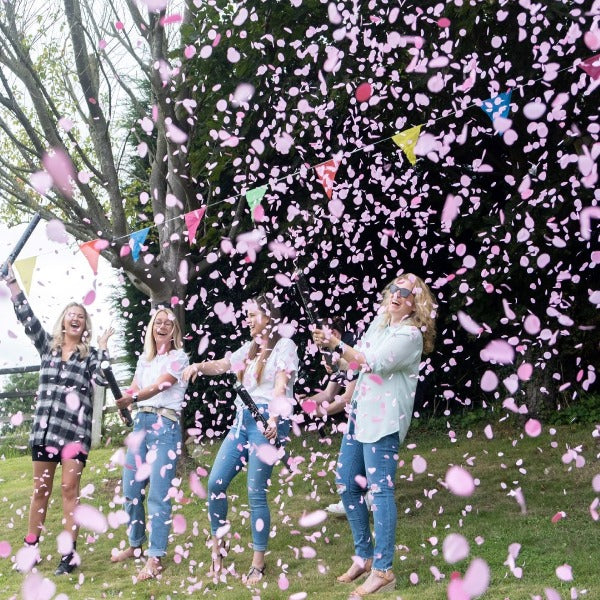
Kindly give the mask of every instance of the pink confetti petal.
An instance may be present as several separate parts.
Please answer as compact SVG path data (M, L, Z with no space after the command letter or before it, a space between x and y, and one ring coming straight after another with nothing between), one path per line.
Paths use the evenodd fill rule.
M55 186L66 196L71 199L73 192L72 183L76 178L74 169L70 157L61 149L54 149L49 153L44 154L42 162L46 170L51 176Z
M563 581L572 581L573 579L572 567L568 564L564 564L556 568L556 576Z
M372 89L371 85L367 82L360 84L357 88L355 92L355 96L358 102L367 102L370 98L372 94Z
M0 541L0 558L7 558L11 555L12 549L10 543L7 541Z
M542 427L540 422L534 419L529 419L525 424L525 431L529 437L538 437L542 431Z
M18 412L12 415L10 419L10 423L13 427L17 427L23 423L23 415L22 411L18 411Z
M427 468L427 461L423 457L419 455L415 455L412 462L412 468L415 473L419 474L425 472Z
M39 573L29 573L23 583L22 592L23 600L51 600L56 592L56 586L53 581L42 577Z
M270 465L274 465L277 461L283 454L283 449L278 450L274 445L270 444L262 444L257 447L256 454L257 458L266 464Z
M480 596L486 591L489 585L491 574L489 566L483 559L475 558L468 567L463 580L463 589L473 598Z
M173 533L177 534L181 534L185 533L187 526L187 522L185 518L182 514L175 514L172 519L172 523Z
M78 525L95 533L105 533L108 529L108 525L106 517L96 508L90 505L84 504L79 504L74 511L74 520Z
M459 534L451 533L444 540L442 548L444 558L449 564L453 564L462 560L468 556L470 551L469 544L465 537Z
M326 511L322 510L318 510L310 513L305 513L299 518L298 524L302 527L311 528L309 527L314 527L326 520L328 516Z
M53 219L46 224L46 234L49 240L59 243L64 244L68 242L68 236L64 224L60 221L56 219Z
M447 472L445 481L451 493L464 497L471 496L475 490L475 486L473 478L470 473L461 467L457 466L452 466Z

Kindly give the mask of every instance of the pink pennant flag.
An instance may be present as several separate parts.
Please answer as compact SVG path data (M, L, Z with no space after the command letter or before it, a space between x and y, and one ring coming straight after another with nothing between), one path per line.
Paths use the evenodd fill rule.
M109 246L109 242L107 240L99 239L94 239L96 240L89 241L79 245L81 251L88 261L93 271L94 275L97 275L98 261L100 252Z
M189 212L184 215L186 225L188 232L188 238L190 245L194 243L196 235L197 229L202 219L206 209L206 205L200 208Z
M577 65L589 74L594 80L598 79L600 76L600 54L588 58L580 63Z
M333 182L334 182L339 163L336 159L331 159L315 167L316 172L328 198L331 199L333 192Z

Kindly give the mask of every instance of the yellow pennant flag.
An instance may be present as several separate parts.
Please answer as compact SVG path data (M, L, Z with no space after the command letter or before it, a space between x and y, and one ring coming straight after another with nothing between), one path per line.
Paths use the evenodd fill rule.
M29 295L30 290L33 278L33 273L35 268L37 257L35 256L33 257L19 260L14 263L14 266L18 272L22 283L23 288L27 295Z
M392 137L393 141L397 144L406 155L412 165L416 164L416 156L414 152L414 149L417 143L422 125L418 125L398 133Z

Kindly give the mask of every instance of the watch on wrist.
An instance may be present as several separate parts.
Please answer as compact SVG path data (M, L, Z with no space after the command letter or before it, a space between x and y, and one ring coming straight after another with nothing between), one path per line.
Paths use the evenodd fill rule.
M139 395L138 393L134 393L131 397L132 399L132 403L137 403L138 401Z
M341 355L343 355L344 351L345 351L346 345L343 341L340 340L339 344L335 347L334 351Z

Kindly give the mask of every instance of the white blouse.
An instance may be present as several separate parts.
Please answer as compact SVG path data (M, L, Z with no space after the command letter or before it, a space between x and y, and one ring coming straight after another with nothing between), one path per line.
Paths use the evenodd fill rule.
M418 328L408 323L391 326L382 326L383 315L376 317L355 348L366 357L366 368L360 373L352 399L354 410L356 440L365 443L372 443L390 434L397 432L401 443L405 437L412 417L414 399L423 345L422 334Z
M164 354L157 354L151 361L147 361L143 354L139 357L134 378L140 389L154 384L159 377L166 374L170 374L177 379L176 383L160 392L151 398L139 401L136 406L149 406L159 408L169 408L179 412L181 410L187 384L181 380L183 371L189 364L189 358L181 348Z
M258 357L246 365L247 356L252 342L248 341L240 348L231 354L229 358L232 373L237 373L245 368L244 376L242 383L250 394L257 405L267 405L273 399L273 391L277 372L284 371L289 374L286 390L286 397L293 398L293 387L298 369L299 363L296 344L290 338L280 338L266 360L260 383L256 379L256 369L258 361ZM238 408L242 408L246 405L237 397L235 403Z

